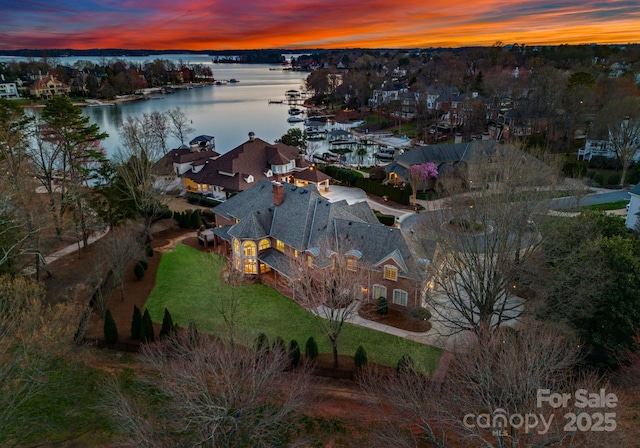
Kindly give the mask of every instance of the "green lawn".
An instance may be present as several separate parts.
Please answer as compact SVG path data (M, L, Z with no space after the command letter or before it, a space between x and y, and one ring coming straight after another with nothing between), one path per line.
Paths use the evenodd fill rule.
M165 307L169 310L175 323L186 327L192 320L199 330L214 334L228 334L221 311L223 306L229 307L230 303L236 303L235 335L246 341L252 341L260 332L264 332L271 341L279 335L288 342L295 338L303 349L308 336L314 336L321 352L330 352L330 347L318 330L313 316L294 302L272 289L263 285L256 284L232 288L220 281L219 274L225 263L225 259L217 255L203 253L185 245L178 245L175 251L163 254L158 270L156 284L146 304L154 321L161 322ZM438 362L441 350L383 333L352 325L346 325L339 341L340 354L353 355L358 345L364 345L370 361L394 366L402 354L410 354L417 368L426 372L433 372Z
M628 198L624 200L616 201L607 203L597 204L586 206L584 208L592 210L600 210L604 211L611 210L616 210L625 209L629 202Z

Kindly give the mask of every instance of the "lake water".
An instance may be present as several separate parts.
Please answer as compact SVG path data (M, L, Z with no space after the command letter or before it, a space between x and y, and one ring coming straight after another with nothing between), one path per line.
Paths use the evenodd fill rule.
M271 143L284 135L290 127L302 127L301 123L291 124L286 121L289 116L287 104L271 104L268 100L285 100L285 91L290 90L301 90L307 73L279 70L277 66L234 64L214 64L214 78L227 80L236 78L239 82L220 85L210 85L197 88L176 90L176 93L164 95L153 95L154 99L119 103L113 106L88 107L83 109L85 114L104 131L110 135L103 143L109 155L119 146L119 132L122 122L129 116L139 116L144 113L163 112L179 106L190 121L190 126L195 129L190 138L203 134L215 136L216 152L225 153L247 140L249 132L254 132L255 136ZM180 143L177 139L169 139L169 148L178 147Z
M120 145L119 130L128 116L139 116L144 113L163 112L179 106L189 120L194 132L188 135L189 139L202 134L215 136L216 151L223 154L248 140L248 132L254 132L256 137L271 143L283 136L291 128L304 128L303 122L287 123L289 106L284 92L290 90L302 90L308 73L283 70L280 65L256 64L215 64L209 55L178 54L174 55L160 55L120 58L129 61L139 63L160 59L165 59L178 63L207 65L211 67L215 79L224 80L236 79L240 82L176 90L176 94L152 95L156 99L124 102L109 106L85 107L82 112L110 136L102 142L108 156L112 156ZM377 161L373 156L378 146L369 146L367 156L357 156L355 150L345 156L345 163L371 165ZM62 65L73 66L78 60L87 60L99 64L105 64L105 58L96 57L62 57L55 60ZM309 141L309 153L320 155L332 146L326 141ZM177 148L181 142L171 137L168 142L169 149ZM0 57L0 62L27 59L18 57ZM349 126L329 124L328 128L345 128ZM269 100L283 100L283 104L272 104ZM287 58L296 57L296 54L282 54Z

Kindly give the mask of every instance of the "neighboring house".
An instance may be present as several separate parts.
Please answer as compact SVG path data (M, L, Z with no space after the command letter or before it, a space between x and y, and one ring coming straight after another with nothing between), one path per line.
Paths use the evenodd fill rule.
M205 135L201 135L196 137L189 142L189 145L195 150L204 151L202 150L209 151L215 149L215 140L213 136Z
M212 150L200 150L198 146L187 147L185 144L179 148L173 149L163 156L154 166L154 174L161 176L167 176L173 178L181 176L185 173L190 171L199 172L208 161L218 158L221 155Z
M56 96L64 96L68 95L72 88L58 80L53 76L48 76L36 80L29 88L30 95L36 98L43 99L50 99Z
M430 146L418 146L397 156L394 161L385 167L389 180L395 183L406 182L408 178L408 172L411 166L430 162L435 164L438 170L439 177L454 169L460 170L460 174L469 181L471 187L480 186L478 180L474 180L474 165L481 163L485 164L491 161L493 155L502 148L501 144L492 140L480 140L472 142L436 145Z
M359 285L363 300L372 301L381 296L386 297L390 302L406 306L420 306L422 285L426 279L427 268L436 248L413 234L381 225L366 202L349 205L346 201L330 202L321 196L314 186L301 188L291 184L262 180L214 208L217 228L213 229L215 246L230 259L234 269L244 275L257 278L287 295L291 295L290 281L296 274L294 259L303 257L308 266L319 269L331 269L331 248L337 250L344 249L353 262L353 268L367 270L363 284Z
M612 144L607 140L586 139L584 148L578 150L578 160L590 161L594 157L616 158L617 156ZM640 151L637 151L633 159L635 163L640 161ZM640 147L640 140L635 144Z
M20 98L16 82L0 82L0 98L5 99L15 99Z
M282 180L298 186L315 185L320 189L328 189L330 177L321 172L309 173L312 168L311 164L304 159L304 154L298 148L284 144L280 142L272 144L255 137L253 133L249 133L249 140L214 160L208 161L198 172L194 169L183 174L184 188L189 191L194 191L206 193L220 200L226 200L231 195L248 189L261 180Z
M630 197L630 201L628 207L627 216L625 222L626 227L632 230L636 231L640 231L640 183L638 183L629 191Z

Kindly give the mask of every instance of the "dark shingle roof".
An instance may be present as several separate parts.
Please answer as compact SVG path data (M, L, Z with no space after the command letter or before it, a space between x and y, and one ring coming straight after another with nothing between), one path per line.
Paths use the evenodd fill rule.
M300 251L316 251L328 243L342 245L345 250L357 250L362 256L358 262L374 268L377 264L392 260L400 267L402 276L419 280L423 280L425 260L433 256L434 247L415 241L409 246L403 232L398 229L386 227L379 222L366 202L350 205L345 201L332 203L321 197L315 188L299 188L283 182L284 201L276 207L273 203L273 184L267 181L260 181L250 189L235 196L214 209L215 213L230 219L239 219L238 223L229 227L227 238L232 237L257 240L268 235ZM285 275L291 262L277 251L271 250L261 254L260 259Z

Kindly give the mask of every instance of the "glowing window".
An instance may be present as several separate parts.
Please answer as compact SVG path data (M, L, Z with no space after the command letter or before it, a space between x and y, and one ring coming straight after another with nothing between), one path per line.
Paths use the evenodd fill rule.
M238 239L234 239L233 242L234 251L235 253L239 253L240 251L240 243Z
M246 257L255 257L256 255L256 247L255 243L250 241L246 241L243 245L243 250L245 258Z
M244 273L247 274L257 274L257 260L253 258L249 259L245 259L244 262Z
M396 267L388 265L387 264L384 268L384 278L388 280L395 281L397 281L397 277L398 271Z
M346 266L347 270L352 271L356 271L356 266L357 260L354 258L348 258L346 261Z
M259 246L259 250L261 251L267 249L271 247L270 241L268 239L264 239L260 241Z
M283 242L279 240L276 240L276 247L278 251L283 252L284 252L285 248L285 246Z

